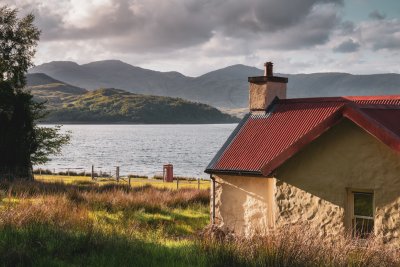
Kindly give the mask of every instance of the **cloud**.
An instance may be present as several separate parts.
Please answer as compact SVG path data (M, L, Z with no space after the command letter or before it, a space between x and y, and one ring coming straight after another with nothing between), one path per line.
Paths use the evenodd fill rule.
M381 6L381 11L372 11L364 21L352 17L351 11L342 0L163 0L60 0L54 1L32 0L1 0L11 6L19 8L22 14L33 12L36 16L36 23L43 32L36 57L37 64L53 60L69 60L81 63L106 59L118 59L134 65L161 70L177 70L190 75L197 75L216 68L240 63L260 67L265 60L275 61L281 72L290 72L349 71L353 69L359 72L376 70L383 71L383 67L397 72L400 49L400 20L386 18L384 11L390 13Z
M62 1L17 0L17 5L20 9L32 11L37 17L37 24L42 30L42 41L50 42L61 41L80 41L84 40L103 44L105 49L139 53L146 52L162 52L173 49L181 49L206 44L217 34L230 38L241 40L261 38L267 34L274 34L275 41L271 43L271 47L293 48L311 46L322 43L327 40L335 24L336 12L335 6L342 6L342 0L251 0L247 1L235 0L171 0L167 1L149 0L90 0L82 1L76 0ZM331 9L330 13L323 9ZM318 14L319 9L322 13Z
M336 7L333 5L315 5L312 9L302 21L292 27L280 31L266 37L267 47L283 50L288 50L309 48L317 45L321 45L327 42L330 36L338 24L339 20Z
M346 21L341 22L338 27L339 30L342 35L348 35L354 33L356 28L355 23L351 21L346 20Z
M362 35L363 41L369 48L375 51L386 49L387 50L400 50L400 19L393 19L389 20L385 19L386 20L374 21L369 21L361 23L359 27Z
M334 52L345 53L350 53L358 51L360 47L360 44L357 42L351 39L347 39L349 40L343 42L337 46L333 49Z
M386 18L386 15L383 13L381 13L377 10L372 11L369 15L369 18L378 20L382 20Z

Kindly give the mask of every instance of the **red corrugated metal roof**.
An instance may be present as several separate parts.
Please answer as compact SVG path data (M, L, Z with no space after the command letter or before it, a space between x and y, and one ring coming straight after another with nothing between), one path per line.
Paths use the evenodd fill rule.
M395 150L400 151L400 96L377 96L375 97L340 97L292 99L278 100L269 107L270 111L259 115L253 114L246 116L207 168L205 172L212 173L223 172L267 175L302 148L338 122L341 118L346 117Z

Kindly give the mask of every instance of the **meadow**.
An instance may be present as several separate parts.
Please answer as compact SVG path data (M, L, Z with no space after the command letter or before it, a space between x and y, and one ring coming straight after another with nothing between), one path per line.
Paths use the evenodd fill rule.
M140 187L146 185L150 185L157 188L174 189L207 189L207 191L210 187L210 180L202 180L198 181L194 178L189 178L181 177L177 186L177 181L175 180L169 183L161 181L163 179L159 177L154 177L157 179L151 179L144 177L137 176L130 179L130 183L131 187ZM50 183L57 182L68 184L83 185L97 185L116 184L116 178L109 178L105 177L101 178L95 178L93 181L90 176L84 176L54 175L35 175L35 180L38 181ZM129 178L125 177L120 179L119 185L128 185L128 179Z
M257 237L250 239L239 238L232 233L227 234L209 226L209 190L189 188L176 189L162 187L162 182L147 184L143 181L129 188L126 184L103 180L95 182L82 179L60 181L49 177L27 182L0 182L0 257L2 266L395 266L399 264L397 252L389 249L372 239L367 241L360 247L350 240L333 244L326 244L319 234L305 228L280 229L266 238Z

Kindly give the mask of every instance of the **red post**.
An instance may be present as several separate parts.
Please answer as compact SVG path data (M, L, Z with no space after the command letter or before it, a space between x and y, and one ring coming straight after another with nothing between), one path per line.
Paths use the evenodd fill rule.
M163 166L163 178L164 182L173 182L173 165L171 164L166 164L164 165Z

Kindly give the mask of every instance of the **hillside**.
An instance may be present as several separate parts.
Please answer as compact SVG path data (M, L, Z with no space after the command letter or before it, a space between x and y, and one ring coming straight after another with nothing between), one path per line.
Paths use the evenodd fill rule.
M63 100L69 97L83 94L87 92L87 90L67 84L48 76L48 75L41 73L35 73L33 74L28 74L27 79L28 89L32 91L34 97L37 101L41 101L46 100L49 108L54 108L62 104Z
M246 108L248 104L248 88L247 77L262 75L262 70L257 68L243 65L235 65L213 71L195 78L185 76L177 72L158 72L137 67L115 60L108 60L79 65L73 62L51 62L40 65L30 70L31 73L43 72L54 78L75 86L92 90L100 87L105 88L119 88L131 92L164 96L179 97L189 100L199 102L226 109ZM346 73L313 73L311 74L279 74L289 78L288 89L288 97L307 97L353 95L369 95L400 94L400 74L388 74L354 75Z
M72 88L70 93L66 88L69 85L61 85L54 87L50 85L37 86L30 87L35 98L39 101L46 101L50 112L43 122L54 123L151 123L163 124L168 123L220 123L237 122L239 119L223 113L217 109L205 104L195 103L176 98L135 94L116 89L100 89L89 92L83 89L80 94L76 92L77 88Z

